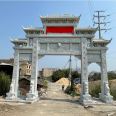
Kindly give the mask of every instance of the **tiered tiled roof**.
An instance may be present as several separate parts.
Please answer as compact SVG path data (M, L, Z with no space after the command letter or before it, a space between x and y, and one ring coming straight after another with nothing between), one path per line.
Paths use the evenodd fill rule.
M80 17L81 16L77 17L73 15L69 15L65 14L66 15L61 15L47 16L42 16L40 17L43 24L44 23L78 23L80 19Z

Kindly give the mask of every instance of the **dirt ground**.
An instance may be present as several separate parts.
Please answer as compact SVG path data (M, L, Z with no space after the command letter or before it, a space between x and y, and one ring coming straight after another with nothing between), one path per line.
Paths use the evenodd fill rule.
M80 105L77 98L73 98L65 94L61 91L61 87L58 85L50 83L49 86L47 95L44 95L39 101L32 104L16 103L2 102L4 101L0 100L0 116L99 116L116 116L116 105L115 101L114 104L110 105L112 104L97 103L97 105L92 105L88 107Z

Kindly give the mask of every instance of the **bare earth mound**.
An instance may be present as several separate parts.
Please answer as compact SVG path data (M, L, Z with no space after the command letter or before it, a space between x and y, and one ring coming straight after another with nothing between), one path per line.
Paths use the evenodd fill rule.
M63 77L64 78L62 78L57 81L56 80L56 84L58 84L68 86L69 84L69 80L68 79Z

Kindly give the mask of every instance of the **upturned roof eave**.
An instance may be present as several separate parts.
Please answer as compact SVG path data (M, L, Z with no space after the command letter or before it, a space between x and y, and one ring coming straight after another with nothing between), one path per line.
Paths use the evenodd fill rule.
M78 16L75 16L71 15L73 16L69 15L64 16L66 15L62 16L40 16L41 21L43 22L43 20L46 20L44 19L48 20L52 19L50 20L54 19L58 20L58 19L62 20L60 19L68 19L66 20L71 19L76 19L77 24L78 23L80 19L81 15L77 17Z
M54 15L50 16L40 16L40 19L66 19L64 18L72 19L76 19L74 18L78 19L80 17L78 16L79 17L72 15L60 15L52 16Z
M108 40L102 39L93 39L93 43L102 43L109 44L112 40L113 39Z
M25 39L15 39L11 40L11 43L27 43L27 40Z
M78 31L92 31L96 32L98 28L87 27L85 28L80 28L76 27L75 30Z
M28 31L40 31L45 30L41 27L34 27L36 28L32 27L23 27L23 29L25 32Z

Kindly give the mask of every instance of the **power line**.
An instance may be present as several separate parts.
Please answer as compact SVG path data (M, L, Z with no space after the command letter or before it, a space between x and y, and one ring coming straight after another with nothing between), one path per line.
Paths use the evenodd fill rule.
M105 28L108 23L109 23L111 22L106 22L105 19L109 16L111 15L106 15L102 14L106 11L99 10L94 12L96 13L93 15L94 25L97 25L99 34L99 39L101 39L102 38L101 33L102 31L106 31L105 32L111 29L112 28ZM97 20L98 21L95 20L96 18Z
M63 69L65 69L69 63L69 60L68 60L63 67Z

